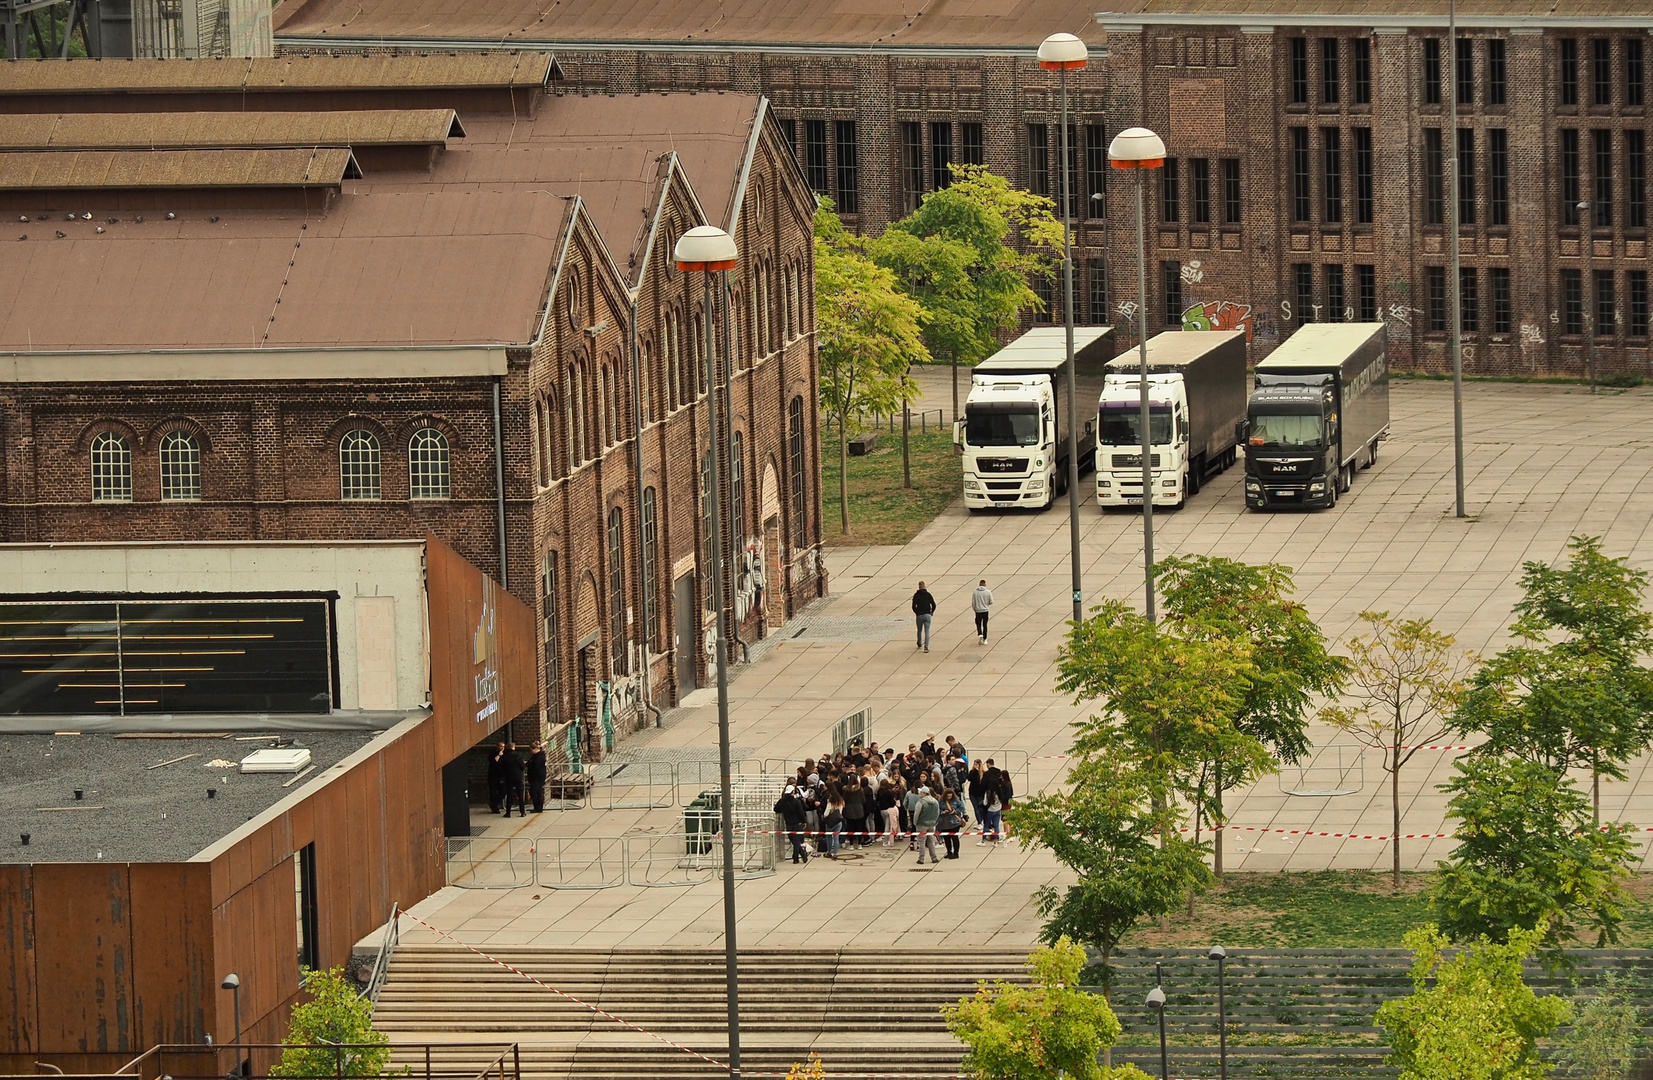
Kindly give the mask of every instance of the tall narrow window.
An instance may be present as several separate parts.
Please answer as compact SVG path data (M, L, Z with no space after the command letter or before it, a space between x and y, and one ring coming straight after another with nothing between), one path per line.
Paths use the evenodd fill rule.
M1049 163L1048 126L1044 124L1027 124L1027 188L1033 194L1047 196L1051 195L1051 181Z
M1292 104L1307 104L1309 96L1308 47L1306 38L1290 38L1290 68L1289 72L1290 100Z
M917 209L922 199L924 188L922 125L917 122L903 122L899 124L900 134L901 213L905 214Z
M744 450L743 437L741 431L734 431L731 438L730 459L730 520L727 524L727 535L732 550L738 550L745 540L747 526L745 488Z
M778 118L777 123L779 128L794 157L798 151L797 130L797 120L790 118Z
M1356 265L1357 286L1358 322L1374 322L1379 320L1376 269L1373 264Z
M1243 210L1242 199L1240 159L1236 158L1222 158L1223 188L1224 224L1235 225L1241 223Z
M1423 41L1422 72L1422 102L1427 105L1440 105L1442 100L1442 60L1440 39L1428 38Z
M856 122L852 120L834 120L836 150L837 192L838 209L843 213L852 214L859 212L858 192L858 147Z
M1350 38L1353 91L1353 104L1358 105L1369 105L1371 101L1371 64L1370 41L1365 37Z
M1428 330L1434 332L1446 332L1448 328L1447 272L1445 267L1431 266L1426 268L1426 285Z
M830 193L828 161L827 121L818 119L805 119L805 164L806 178L810 187L815 193L823 195Z
M1460 333L1473 333L1480 331L1480 318L1478 276L1478 271L1472 267L1461 267L1459 273Z
M1323 38L1321 44L1322 103L1327 104L1338 104L1341 100L1341 74L1339 62L1339 42L1337 38Z
M410 437L408 451L410 498L416 500L438 500L451 498L450 450L448 440L441 432L433 428L421 428Z
M1209 160L1204 158L1191 159L1191 175L1193 223L1202 225L1211 223L1211 206Z
M1592 130L1593 168L1593 192L1592 209L1593 223L1596 228L1607 228L1612 225L1613 211L1613 171L1612 132L1605 129Z
M1365 127L1353 128L1354 151L1356 224L1368 225L1373 223L1375 213L1373 145L1371 128Z
M1162 277L1164 292L1164 324L1168 326L1180 326L1182 312L1184 308L1182 293L1182 267L1180 262L1174 261L1162 262Z
M1509 168L1507 130L1502 128L1488 129L1488 224L1494 226L1507 226L1509 222L1508 198Z
M627 673L628 666L624 577L625 550L623 539L623 517L620 507L613 507L608 518L608 566L609 622L612 673L617 676Z
M1036 323L1050 324L1057 316L1054 285L1050 278L1040 275L1034 275L1029 282L1038 302L1034 309L1033 318Z
M93 502L131 502L133 498L131 456L130 446L125 438L113 432L105 431L95 437L90 447L90 475Z
M951 184L951 166L953 162L952 125L947 121L930 123L932 186L933 190L942 190Z
M1083 215L1088 218L1102 218L1106 216L1107 176L1110 168L1107 156L1106 128L1099 124L1089 124L1084 127L1085 149L1085 177Z
M358 429L346 433L341 440L339 452L341 496L342 500L376 500L382 498L380 445L377 438L370 432Z
M1563 107L1577 106L1579 99L1579 69L1578 40L1573 38L1563 38L1558 40L1558 61L1559 73L1558 104Z
M315 843L311 842L294 853L296 918L296 941L298 966L301 973L320 968L319 913Z
M800 548L807 547L809 542L804 417L803 397L793 397L788 410L788 451L791 486L791 521L794 546Z
M1084 197L1080 183L1080 164L1082 147L1079 141L1079 130L1077 126L1069 124L1067 131L1067 190L1069 202L1069 217L1076 221L1085 214L1081 206Z
M543 703L548 723L559 723L561 718L560 648L558 632L559 621L558 598L558 557L556 552L547 551L543 556L541 574L542 643L545 673L545 695Z
M1644 105L1645 91L1644 43L1640 37L1630 37L1623 40L1625 80L1624 91L1624 106L1629 107L1640 107Z
M1506 45L1502 38L1492 38L1487 40L1487 67L1486 104L1490 106L1501 106L1507 103Z
M172 431L163 436L159 446L160 484L160 496L163 501L198 501L201 497L200 468L200 448L194 436L185 431Z
M1327 264L1325 268L1327 294L1326 296L1328 321L1333 322L1350 321L1345 317L1351 313L1346 310L1345 281L1345 267L1340 264Z
M1608 38L1591 39L1592 104L1596 106L1609 106L1612 102L1612 70L1610 50L1611 43Z
M1299 326L1317 321L1317 307L1314 297L1313 268L1311 264L1301 263L1293 265L1296 303L1296 316Z
M1424 138L1425 205L1425 223L1431 225L1444 224L1444 159L1441 128L1424 128L1423 132Z
M1177 158L1168 158L1160 170L1162 221L1169 223L1179 222L1181 216L1180 179Z
M1601 335L1610 336L1616 332L1616 305L1614 271L1598 269L1593 271L1592 289L1595 313L1595 329Z
M1457 132L1457 162L1456 167L1458 186L1457 196L1458 202L1457 213L1459 225L1473 225L1476 221L1476 173L1474 163L1474 130L1469 128L1459 128Z
M659 643L658 576L658 532L656 490L650 485L644 489L641 500L642 584L644 615L644 635L651 648Z
M985 164L983 133L983 125L978 122L964 122L960 124L961 134L962 164L979 166Z
M1491 305L1491 331L1495 334L1508 334L1513 332L1513 301L1511 271L1505 267L1494 267L1489 270L1489 289Z
M1292 191L1293 221L1306 223L1312 219L1312 200L1310 168L1309 133L1307 127L1292 127L1291 131L1292 147Z
M1580 269L1562 269L1560 273L1562 300L1562 333L1568 335L1581 335L1583 331L1584 311L1582 277Z
M1627 277L1629 298L1627 334L1634 337L1647 337L1649 332L1648 275L1647 270L1629 270Z
M1469 38L1458 38L1456 42L1455 65L1455 80L1456 84L1455 105L1473 105L1475 84L1474 77L1474 40Z
M1106 260L1096 259L1089 262L1087 268L1087 275L1090 323L1097 325L1106 325L1109 321L1108 281Z
M1322 193L1323 197L1323 221L1328 224L1337 224L1343 221L1342 176L1342 156L1340 130L1334 127L1322 128L1323 162Z
M1560 175L1561 220L1563 225L1579 226L1579 211L1578 204L1581 198L1580 149L1579 130L1572 128L1562 128L1560 132Z
M1626 203L1625 225L1632 228L1644 228L1647 223L1647 185L1645 135L1644 130L1627 128L1624 132L1625 146L1625 181Z

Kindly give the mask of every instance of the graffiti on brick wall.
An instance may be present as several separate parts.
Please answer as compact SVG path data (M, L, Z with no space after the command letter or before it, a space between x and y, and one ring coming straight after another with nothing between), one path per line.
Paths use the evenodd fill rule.
M752 611L761 608L763 601L762 595L765 581L762 549L758 539L749 539L742 546L736 558L735 612L737 621L744 621Z
M1204 278L1202 263L1198 260L1192 260L1183 264L1180 270L1181 281L1186 284L1198 284L1203 282Z
M1522 347L1526 347L1542 345L1545 340L1540 326L1523 322L1520 326L1520 342Z
M1254 323L1251 305L1235 303L1227 300L1217 300L1191 305L1182 312L1181 321L1182 329L1191 331L1244 329L1248 342L1252 339Z

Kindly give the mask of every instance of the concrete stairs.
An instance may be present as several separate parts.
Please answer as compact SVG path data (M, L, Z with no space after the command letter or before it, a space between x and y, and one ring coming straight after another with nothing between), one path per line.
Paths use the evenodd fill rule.
M740 963L743 1076L784 1076L790 1066L818 1052L830 1077L860 1075L942 1077L957 1073L964 1048L947 1033L939 1009L973 992L981 978L1025 982L1025 952L970 950L914 955L911 951L743 949ZM403 945L395 952L375 1013L375 1025L404 1048L394 1060L424 1075L426 1044L432 1044L432 1073L475 1076L499 1051L499 1044L519 1043L522 1075L533 1080L651 1080L727 1076L727 1070L609 1019L455 945ZM724 960L720 949L574 950L517 947L492 952L502 961L577 999L720 1062L727 1060Z

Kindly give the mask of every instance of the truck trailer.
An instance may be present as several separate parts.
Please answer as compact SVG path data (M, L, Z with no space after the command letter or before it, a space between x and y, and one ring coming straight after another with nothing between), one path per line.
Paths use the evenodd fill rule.
M1256 367L1256 385L1249 404L1245 489L1247 506L1255 510L1335 506L1339 495L1349 490L1357 468L1369 468L1376 460L1379 442L1388 436L1390 417L1385 324L1380 322L1311 324L1303 326Z
M1147 341L1153 505L1182 507L1188 497L1198 493L1205 479L1235 463L1247 411L1246 345L1243 330L1226 331L1168 331ZM1135 348L1111 360L1098 406L1097 497L1101 508L1141 505L1143 476L1141 460L1140 355Z
M1041 327L1030 330L975 367L963 416L954 423L954 443L962 453L964 504L973 511L994 507L1048 508L1058 495L1066 494L1069 426L1075 422L1068 409L1065 327ZM1103 381L1112 327L1075 327L1075 369L1080 428L1077 441L1079 474L1087 474L1094 464L1095 430L1089 412Z

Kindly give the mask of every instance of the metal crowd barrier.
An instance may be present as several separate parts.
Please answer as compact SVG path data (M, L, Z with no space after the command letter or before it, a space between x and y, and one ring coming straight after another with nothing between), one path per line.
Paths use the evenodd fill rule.
M660 809L679 805L680 768L678 764L670 762L644 761L597 766L590 794L590 805L599 810L627 809Z
M623 836L520 837L490 841L480 838L449 840L448 883L462 888L503 889L530 886L553 889L598 890L625 884L647 887L677 887L693 885L720 876L723 866L723 840L717 832L694 833L680 828L663 833L640 833ZM741 880L773 875L778 860L772 820L740 822L734 836L735 877Z
M458 887L476 889L503 889L535 884L535 839L520 837L503 838L473 837L469 838L448 838L447 843L447 883Z
M535 839L535 884L543 889L594 890L618 886L626 881L627 869L624 838L610 836L542 836Z

